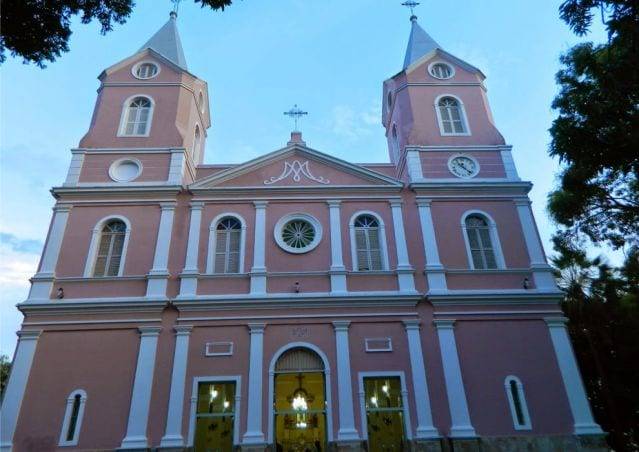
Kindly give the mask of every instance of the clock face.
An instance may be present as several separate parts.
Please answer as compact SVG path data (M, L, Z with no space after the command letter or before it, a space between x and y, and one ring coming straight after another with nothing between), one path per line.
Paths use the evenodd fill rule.
M463 178L469 178L473 177L477 174L479 170L479 166L475 160L469 157L465 156L457 156L450 160L449 164L449 168L452 173L457 176Z

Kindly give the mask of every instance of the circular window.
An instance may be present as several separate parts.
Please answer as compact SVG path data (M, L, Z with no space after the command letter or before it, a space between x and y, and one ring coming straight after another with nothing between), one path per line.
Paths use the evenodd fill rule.
M434 63L429 66L429 74L438 79L448 79L454 76L454 71L453 67L446 63L438 62L439 63Z
M277 244L283 249L288 252L297 254L306 253L316 248L321 240L322 230L320 223L312 216L305 214L291 214L280 219L275 226L274 234Z
M134 76L139 79L150 79L155 77L159 72L159 68L156 64L149 62L141 62L134 66L132 71Z
M128 182L137 178L142 172L142 163L136 159L121 159L112 163L109 169L109 175L115 182Z

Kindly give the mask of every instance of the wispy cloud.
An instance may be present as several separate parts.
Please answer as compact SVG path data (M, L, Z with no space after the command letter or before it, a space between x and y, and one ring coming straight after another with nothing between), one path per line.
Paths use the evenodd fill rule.
M43 247L43 243L39 240L27 239L21 239L13 234L0 232L0 244L7 246L11 250L15 252L24 253L28 253L39 254Z
M347 105L339 105L334 107L332 111L331 122L331 129L333 133L341 137L351 140L355 140L363 136L367 136L374 132L374 127L379 127L381 112L381 108L378 102L374 102L369 108L359 111L352 107Z

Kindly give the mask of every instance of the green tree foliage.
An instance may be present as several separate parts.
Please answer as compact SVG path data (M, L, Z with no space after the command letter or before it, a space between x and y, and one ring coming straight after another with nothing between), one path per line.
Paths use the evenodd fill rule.
M124 24L135 6L134 0L3 0L0 15L0 64L6 60L7 49L13 57L21 57L25 63L33 63L43 68L46 62L53 62L63 53L69 51L68 42L72 32L70 27L72 18L79 15L83 24L96 20L100 23L101 33L105 34L113 29L114 24ZM232 0L194 0L203 7L209 7L215 10L222 9L231 4ZM167 10L170 5L166 2Z
M559 187L549 194L548 208L553 219L573 235L584 234L595 243L605 243L616 248L639 243L639 0L567 0L560 6L560 16L577 35L584 35L598 15L604 21L609 37L607 44L595 45L589 42L577 45L561 57L562 68L556 77L560 90L552 105L559 115L554 121L550 130L551 136L550 155L558 157L562 165Z
M11 363L6 355L0 355L0 399L1 401L9 376L11 367Z
M558 255L551 260L558 274L558 283L566 293L562 308L570 321L568 325L577 358L595 417L605 431L609 433L608 440L612 448L617 451L639 451L639 358L639 247L630 248L623 265L619 268L609 267L602 258L589 259L585 252L564 236L556 236L553 240Z

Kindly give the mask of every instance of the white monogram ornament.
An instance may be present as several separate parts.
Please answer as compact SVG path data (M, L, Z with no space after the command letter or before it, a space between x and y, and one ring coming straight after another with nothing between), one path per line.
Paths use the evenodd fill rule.
M309 169L309 161L302 162L295 160L291 163L285 160L283 172L278 176L273 176L263 182L266 186L285 179L291 175L294 182L300 182L302 176L322 184L329 184L330 181L321 176L317 177L312 174Z

